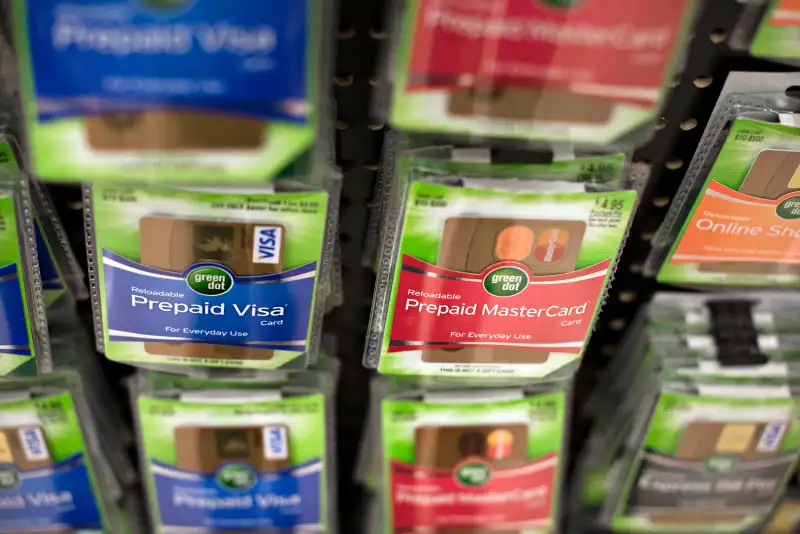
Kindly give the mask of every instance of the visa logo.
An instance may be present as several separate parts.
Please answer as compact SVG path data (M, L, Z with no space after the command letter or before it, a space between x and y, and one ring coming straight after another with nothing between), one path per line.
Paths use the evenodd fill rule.
M264 428L265 459L270 460L285 460L289 458L287 431L285 427L281 426L269 426Z
M256 226L254 230L253 251L252 259L253 263L266 264L279 264L281 260L281 253L283 226L272 225L270 226Z
M757 447L757 452L773 452L778 450L788 426L786 422L777 422L767 424L762 434Z
M20 441L23 447L26 458L30 461L44 461L50 459L41 428L33 427L19 429Z

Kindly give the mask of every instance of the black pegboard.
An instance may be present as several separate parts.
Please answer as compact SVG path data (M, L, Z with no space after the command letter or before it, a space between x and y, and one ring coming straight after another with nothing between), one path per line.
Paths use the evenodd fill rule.
M339 507L343 533L362 533L362 493L351 478L368 408L368 384L371 374L360 365L374 286L374 273L360 265L386 126L370 114L373 92L380 82L377 72L380 49L386 39L385 10L389 0L338 0L335 73L330 85L336 108L336 162L344 176L340 222L345 303L326 318L325 330L337 335L342 371L337 403ZM611 289L576 380L577 406L595 382L598 373L613 356L628 324L641 306L649 300L658 286L641 271L653 236L661 224L695 150L727 74L733 70L786 71L787 67L753 59L730 50L727 41L740 14L741 5L733 0L704 0L682 71L675 78L651 141L635 152L633 160L651 165L651 177L645 190ZM68 186L51 186L52 193L77 255L85 267L84 241L80 189ZM588 428L578 416L572 431L572 452L579 452ZM101 357L112 381L119 383L132 369L116 365ZM88 307L81 310L88 322L91 317Z

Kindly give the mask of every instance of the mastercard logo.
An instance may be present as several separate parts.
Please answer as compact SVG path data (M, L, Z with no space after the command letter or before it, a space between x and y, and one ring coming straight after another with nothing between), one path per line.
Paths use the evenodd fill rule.
M487 438L487 457L497 460L501 460L510 457L512 453L514 439L512 433L506 430L497 430L490 433Z
M514 225L503 229L497 236L495 243L495 256L498 260L505 261L522 261L529 256L534 245L534 239L535 235L533 230L526 226Z
M541 233L537 241L534 255L537 260L543 263L555 263L562 260L565 256L570 238L570 234L567 230L555 228L550 228Z

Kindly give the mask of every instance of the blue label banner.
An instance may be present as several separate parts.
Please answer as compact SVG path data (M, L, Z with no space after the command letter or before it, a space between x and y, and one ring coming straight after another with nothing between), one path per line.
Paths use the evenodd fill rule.
M247 1L213 0L26 0L28 33L39 116L43 120L66 116L141 109L156 106L172 106L244 114L258 118L305 122L309 112L306 98L308 17L306 0L269 0Z
M320 524L320 501L322 460L316 459L304 464L287 469L257 473L245 464L229 464L212 473L202 473L183 470L157 461L151 462L158 502L161 525L171 527L187 527L206 528L216 530L289 529ZM253 479L240 489L232 489L221 482L219 474L228 467L250 470Z
M14 465L0 463L0 531L7 532L42 530L51 527L61 530L67 527L73 530L102 530L101 519L82 454L78 454L46 468L28 471L21 471Z
M303 352L305 348L313 302L316 268L316 261L281 273L260 276L240 277L220 264L204 262L192 265L181 274L145 266L103 249L106 320L110 341L150 341L214 343ZM216 280L202 294L189 282L196 275Z
M34 225L35 230L37 257L39 265L42 287L45 290L59 290L64 289L64 285L62 281L49 247L46 242L38 221Z
M30 356L31 352L28 333L28 322L23 302L23 296L17 269L17 264L10 264L0 268L0 353Z

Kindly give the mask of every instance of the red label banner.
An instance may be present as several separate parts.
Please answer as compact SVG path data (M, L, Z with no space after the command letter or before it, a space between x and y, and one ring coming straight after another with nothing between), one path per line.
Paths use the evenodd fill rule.
M423 90L435 87L516 86L559 88L565 92L650 104L657 99L687 7L687 0L675 0L656 2L637 0L480 0L419 0L411 58L409 90Z
M530 528L547 529L550 525L558 456L551 454L545 457L519 467L492 471L488 481L479 486L468 486L459 481L457 475L459 467L452 469L433 469L404 464L393 460L390 465L392 510L394 529L429 529L433 530L453 528L488 527L495 529L513 530Z
M526 265L514 262L503 262L490 266L480 274L466 273L441 268L404 254L398 282L388 352L398 352L437 348L462 348L471 346L542 349L557 352L580 353L610 266L610 260L563 275L533 276ZM516 292L507 296L496 295Z

